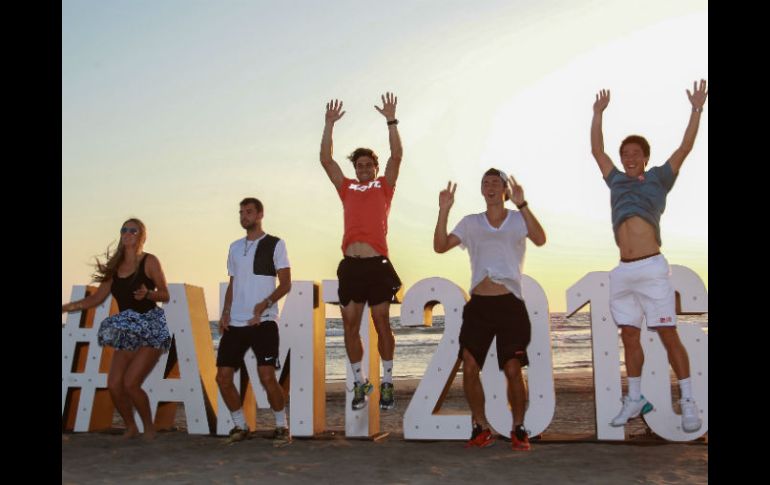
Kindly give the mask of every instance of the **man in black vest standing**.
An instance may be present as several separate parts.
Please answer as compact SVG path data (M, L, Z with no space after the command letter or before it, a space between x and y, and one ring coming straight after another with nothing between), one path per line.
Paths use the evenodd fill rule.
M234 427L229 434L230 443L247 439L249 434L242 408L241 398L234 384L234 373L243 363L243 359L248 348L252 348L257 358L259 378L267 393L269 403L275 415L276 425L273 445L279 447L289 444L291 440L287 423L284 394L276 379L275 370L280 369L279 354L278 310L276 302L290 291L291 285L290 267L285 242L277 237L265 233L262 228L263 206L257 198L245 198L240 203L240 224L246 231L246 236L235 241L230 245L227 266L230 278L219 326L221 338L217 358L217 382L224 400L232 416ZM279 283L276 288L276 275Z

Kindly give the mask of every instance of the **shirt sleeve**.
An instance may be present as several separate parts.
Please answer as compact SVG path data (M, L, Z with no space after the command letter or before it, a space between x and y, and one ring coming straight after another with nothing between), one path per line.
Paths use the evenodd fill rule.
M613 166L613 167L609 174L604 179L604 180L608 187L612 188L612 183L613 179L621 172L616 168L618 167Z
M660 182L662 186L667 190L665 191L670 191L673 186L677 176L673 173L673 169L671 167L670 160L667 160L666 163L661 166L655 167L650 170L650 172L653 172Z
M232 247L231 245L229 252L228 251L227 266L228 276L235 276L235 265L233 259L232 251Z
M276 245L273 257L274 267L278 270L290 267L285 241L281 238Z
M349 192L348 186L354 181L350 179L343 177L342 183L340 185L339 189L337 190L339 198L342 200L344 200Z
M460 239L460 245L461 249L465 249L467 247L468 229L468 217L470 216L466 216L461 219L450 233L453 234Z
M522 239L527 237L528 233L528 229L523 214L519 211L513 212L514 233L518 239Z
M391 186L387 181L386 177L382 176L377 180L380 180L386 196L388 200L391 200L394 194L395 190L395 186Z

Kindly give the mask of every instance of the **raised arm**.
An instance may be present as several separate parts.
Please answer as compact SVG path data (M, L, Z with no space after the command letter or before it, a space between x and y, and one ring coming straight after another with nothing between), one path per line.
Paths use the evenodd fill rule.
M325 123L321 144L320 153L320 161L329 178L337 190L341 187L344 177L341 169L336 161L332 158L333 148L332 134L334 125L345 113L345 111L341 111L343 103L338 100L333 100L326 104Z
M602 128L602 122L603 112L608 106L610 99L610 90L601 90L596 96L595 102L593 106L593 117L591 127L591 144L592 154L599 166L602 176L606 178L614 166L613 162L604 150L604 146Z
M398 121L395 114L397 102L397 97L392 93L389 92L381 97L383 104L383 109L375 105L375 109L386 118L389 136L390 156L387 162L384 175L391 188L395 186L398 176L403 153L400 137L397 126Z
M546 235L541 225L530 209L524 197L523 188L516 181L512 174L508 179L508 187L505 188L511 199L521 213L524 218L528 233L528 237L535 245L540 246L544 245L546 241Z
M102 282L94 293L80 300L78 300L62 305L62 313L67 312L82 311L96 306L102 303L110 293L112 279Z
M686 130L680 147L675 150L669 160L673 173L678 174L682 164L689 153L692 150L699 126L701 115L707 96L706 81L701 79L699 87L696 80L693 84L693 94L686 90L689 99L692 106L692 110Z
M440 192L439 201L439 213L434 235L433 245L435 253L443 253L459 245L461 241L455 234L447 234L447 229L448 215L454 200L454 194L458 184L452 184L450 180L446 189Z

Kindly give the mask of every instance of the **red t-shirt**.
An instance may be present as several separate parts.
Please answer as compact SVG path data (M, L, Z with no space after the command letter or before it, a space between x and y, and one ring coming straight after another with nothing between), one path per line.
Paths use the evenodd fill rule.
M343 255L348 245L353 242L362 242L367 243L384 256L388 256L388 252L386 240L387 230L387 220L393 195L395 189L388 184L386 177L382 176L366 184L362 184L353 179L344 178L338 193L343 205L344 213L344 232L342 244Z

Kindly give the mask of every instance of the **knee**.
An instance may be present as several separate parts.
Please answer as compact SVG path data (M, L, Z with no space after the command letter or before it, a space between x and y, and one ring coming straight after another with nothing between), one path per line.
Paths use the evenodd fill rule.
M216 382L220 388L231 386L233 385L233 379L232 375L230 375L220 372L218 372L216 376Z
M124 388L126 392L133 393L137 392L141 390L142 381L137 378L129 378L124 381Z
M344 330L344 334L345 338L356 338L360 337L360 322L344 322L343 324Z
M111 379L108 383L108 388L111 393L115 394L119 394L123 393L125 388L124 383L122 379Z
M624 347L641 347L640 338L640 330L634 327L630 327L626 326L621 331L621 336L623 343Z
M266 370L258 369L258 374L260 382L266 389L270 388L278 384L276 379L275 372L272 368L266 368Z
M517 361L515 364L511 359L504 367L504 372L508 380L519 380L522 376L521 368Z
M465 376L478 377L480 369L474 358L466 350L463 356L463 374L465 378Z

